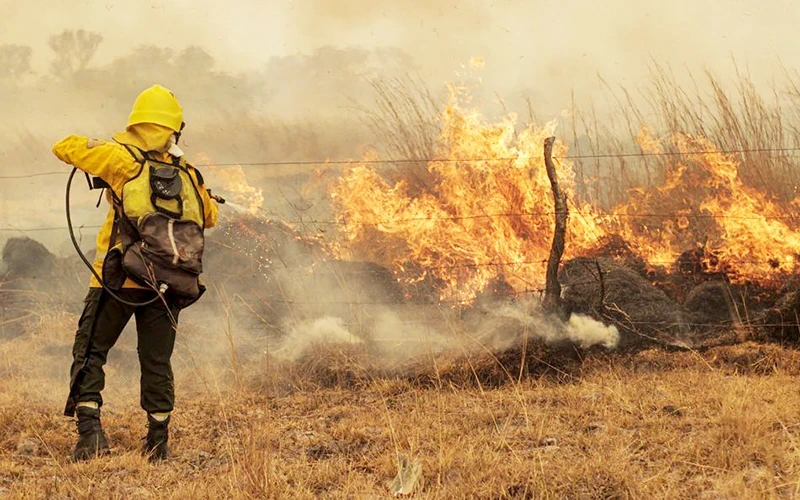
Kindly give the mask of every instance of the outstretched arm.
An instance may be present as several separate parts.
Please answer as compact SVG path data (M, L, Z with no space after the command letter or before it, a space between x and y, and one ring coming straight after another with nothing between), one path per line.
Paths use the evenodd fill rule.
M75 135L72 135L55 144L52 151L60 160L73 166L91 175L99 177L109 184L115 192L119 192L127 179L135 175L138 164L133 161L128 154L117 145L103 141Z

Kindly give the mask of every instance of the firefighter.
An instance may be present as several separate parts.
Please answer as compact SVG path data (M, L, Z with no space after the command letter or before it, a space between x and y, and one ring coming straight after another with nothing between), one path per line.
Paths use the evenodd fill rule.
M140 405L147 413L148 431L143 451L152 462L168 457L168 428L174 401L173 375L171 361L180 311L198 299L204 289L200 280L203 230L217 224L218 208L199 171L184 162L178 143L184 124L182 108L173 93L158 84L143 91L135 101L125 130L114 135L111 142L73 135L57 143L52 151L60 160L100 180L112 207L96 239L97 247L90 287L74 340L70 393L65 410L66 416L77 414L78 440L73 453L74 460L79 461L109 453L109 446L101 426L100 415L105 377L103 369L108 353L133 315L136 319L139 361L141 370Z

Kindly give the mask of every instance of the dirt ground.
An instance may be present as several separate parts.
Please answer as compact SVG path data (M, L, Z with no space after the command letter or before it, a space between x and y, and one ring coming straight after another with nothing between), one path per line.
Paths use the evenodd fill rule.
M77 465L68 459L76 438L74 422L62 416L73 316L51 317L28 335L0 343L0 498L389 498L388 486L403 459L421 465L422 477L414 489L417 498L800 498L800 389L795 384L800 368L800 353L776 345L744 344L694 352L641 351L633 354L586 353L568 367L538 376L517 376L509 372L507 382L490 387L479 378L454 383L453 377L436 377L439 366L434 362L432 382L422 383L412 374L376 377L367 367L345 385L315 383L306 372L276 366L267 359L242 364L231 358L226 366L179 351L175 363L178 402L172 424L172 458L164 464L151 465L138 454L146 431L144 414L138 407L138 373L126 354L109 361L104 424L113 456Z

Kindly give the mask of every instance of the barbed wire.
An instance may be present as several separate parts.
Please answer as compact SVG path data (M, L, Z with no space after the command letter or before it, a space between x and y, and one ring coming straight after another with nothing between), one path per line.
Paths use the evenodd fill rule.
M492 298L516 297L533 294L542 294L547 290L543 284L539 286L529 286L520 290L485 290L475 293L474 297L465 299L442 299L431 296L423 300L411 301L406 298L381 301L348 300L344 301L314 301L290 299L275 299L271 297L263 300L273 303L291 303L301 305L398 305L429 305L455 303L471 304L475 302L479 296L486 296ZM587 285L627 283L631 283L628 276L609 277L607 271L602 271L600 276L595 276L592 269L590 279L569 281L569 279L561 283L562 287L582 287ZM4 282L0 282L0 285L14 284L19 282L23 283L27 281L45 281L52 283L83 285L84 281L76 275L73 279L67 279L55 280L49 276L12 277ZM258 274L224 274L224 276L216 276L212 273L208 273L207 278L212 279L227 278L231 279L252 280L252 278L270 278L266 273ZM9 292L25 292L21 289L7 289L0 286L0 293ZM337 271L336 275L343 276L358 274L344 271L340 272ZM342 293L348 293L348 287L338 283ZM396 280L393 284L401 285L406 284ZM315 279L316 276L307 275Z
M641 326L658 327L667 331L671 328L679 329L688 327L709 328L763 328L800 327L800 322L789 321L778 323L772 322L744 321L732 320L707 323L699 322L619 320L615 321L605 316L604 322L619 327L634 327ZM392 324L407 325L442 325L443 319L395 319ZM31 312L26 309L7 307L5 311L13 311L30 312L23 317L11 318L8 323L21 321L30 317L36 317L42 315L37 312ZM231 301L202 299L195 308L203 304L224 305L230 305ZM263 331L263 325L257 326L236 325L239 330ZM59 301L58 303L63 305L84 306L84 301ZM373 304L360 302L344 302L339 305L384 305L384 303ZM649 337L638 331L632 333L649 338L657 342L663 342L666 340L655 337ZM319 305L319 303L310 303L292 302L291 305ZM416 340L412 337L394 339L394 341L412 341ZM435 306L435 303L406 304L409 305L428 305ZM385 303L392 305L404 305L401 303ZM721 344L710 347L721 347L727 344ZM673 347L680 347L679 343ZM383 340L377 339L378 343Z
M319 220L311 219L288 220L280 218L281 222L296 224L345 226L350 225L362 225L375 226L427 221L454 221L475 219L554 216L555 212L518 212L448 216L416 217L383 221ZM319 165L348 165L357 164L368 165L431 162L449 163L470 162L515 161L520 157L495 158L450 158L359 160L283 161L239 163L214 163L198 164L197 167L220 166ZM800 218L800 215L766 215L748 216L708 214L664 213L601 213L572 212L570 214L583 217L620 218L665 218L759 220L792 220ZM556 158L569 159L643 157L745 153L778 153L799 152L800 148L755 148L746 149L711 150L682 152L677 151L642 153L615 153L584 155L569 155ZM495 266L500 267L508 267L546 263L546 259L530 261L467 263L450 266L433 266L438 269L448 269ZM0 227L0 231L22 233L67 230L67 226L24 228L7 226ZM762 264L774 267L775 260L723 259L724 264ZM55 171L11 176L0 176L0 179L22 179L53 175L66 175L66 172ZM676 260L664 261L647 260L645 264L676 264ZM76 229L98 229L103 225L85 225Z
M439 270L474 269L496 267L510 268L519 267L542 266L546 264L548 260L537 260L518 262L470 263L454 265L431 265L417 272L393 272L388 268L372 269L343 269L339 267L327 271L319 267L324 264L353 263L361 263L361 261L328 260L316 263L313 272L305 275L313 280L327 276L389 276L399 284L403 284L403 280L415 279L424 275L430 275L434 279L438 278L430 271ZM210 278L226 278L244 280L250 280L260 278L268 279L276 277L273 271L260 272L217 274L213 272L205 273ZM687 277L736 276L735 268L732 272L727 273L725 268L714 268L695 271L677 272L678 275ZM791 270L773 266L769 260L765 261L753 259L754 260L721 260L720 265L759 264L772 269L777 273L781 272L785 273ZM621 282L628 280L628 276L610 277L614 270L601 269L603 283ZM681 263L673 260L641 262L642 264L664 268L671 266L680 267ZM16 278L12 276L9 282L13 282L15 279L24 280L53 282L53 278L48 276L29 276ZM583 282L564 282L563 286L580 286L597 283L597 277L591 280ZM544 288L536 287L529 287L524 291L533 292L543 292ZM414 283L404 283L412 286ZM695 264L694 261L686 264Z
M555 212L550 211L538 212L518 212L448 216L416 217L375 221L332 220L308 219L288 219L280 218L261 209L267 218L265 222L275 221L290 224L352 226L389 226L402 223L432 221L453 221L495 218L534 217L555 216ZM752 220L795 220L800 219L800 214L768 215L758 215L748 216L713 214L688 214L679 212L659 213L628 213L580 212L570 211L569 215L584 217L631 219L644 218L687 219ZM65 226L56 226L32 228L24 228L8 226L0 226L0 231L7 232L34 232L69 229ZM84 225L75 229L98 229L103 225Z
M363 160L315 160L196 164L199 168L212 167L305 166L318 166L381 165L427 163L453 163L506 162L527 159L518 157L495 157L491 158L442 158ZM486 214L474 214L458 216L416 217L383 221L297 220L280 220L291 224L344 225L389 225L411 222L434 221L454 221L475 219L554 216L554 212L517 212ZM800 152L800 148L758 148L750 149L711 150L683 152L679 151L641 153L612 153L581 155L567 155L554 158L571 160L686 156L716 154L740 154L793 153ZM430 306L454 304L473 304L475 299L434 299L419 301L346 300L336 301L313 301L270 298L265 302L301 306L394 306L399 305ZM761 215L751 216L673 213L590 213L575 211L569 214L583 217L636 218L664 218L757 220L797 220L800 215ZM438 270L464 268L528 266L546 264L546 259L505 262L467 263L449 266L428 266ZM633 326L688 327L733 326L735 321L726 321L712 324L662 321L624 321ZM21 233L66 230L66 226L27 228L0 226L0 231ZM0 180L16 180L68 174L64 170L28 174L0 176ZM531 288L524 290L491 294L497 298L542 294L545 288ZM721 259L724 264L758 264L774 266L773 259ZM622 280L605 277L581 282L565 283L564 286L578 286L597 283L601 280L606 283ZM375 273L381 272L367 270L351 271L335 270L340 275ZM674 265L679 263L674 260L651 260L643 262L650 265L665 264ZM798 324L793 322L756 324L760 327L778 327ZM266 276L262 274L225 275L232 278L249 279ZM203 300L208 304L230 304L227 300ZM85 225L75 229L99 229L102 225ZM28 277L32 279L52 281L52 277Z
M547 259L507 261L498 262L466 263L443 266L429 266L436 269L447 269L493 267L508 267L547 264ZM763 259L733 259L715 254L713 250L697 257L701 264L704 259L716 259L722 265L757 264L768 265L774 268L780 268L780 256ZM649 259L636 255L635 251L630 257L634 259L640 259L643 265L669 265L690 264L694 263L690 255L686 257L685 262L680 262L681 254L677 255L674 259ZM24 233L28 232L54 230L67 230L66 226L60 227L38 228L25 230L18 228L4 228L0 227L0 231L11 231ZM82 226L75 229L101 228L99 224L89 226ZM684 252L692 252L691 248ZM363 271L367 273L376 271ZM245 275L253 277L258 275Z
M693 151L675 151L653 152L625 153L603 153L580 155L554 156L553 159L593 159L616 158L647 157L693 156L715 154L731 154L754 153L785 153L800 152L800 147L792 147L790 148L754 148L705 150Z
M759 322L755 320L742 321L733 319L713 322L679 321L671 320L646 320L618 319L605 317L605 322L619 326L646 326L666 328L673 327L677 328L694 327L708 328L723 327L739 327L748 328L800 326L800 321L772 322ZM302 306L428 306L433 307L457 303L471 305L475 303L474 299L470 300L459 300L403 301L321 301L317 302L270 298L263 300L263 303ZM218 299L203 298L197 305L224 305L228 306L235 302L235 299L224 300ZM426 320L417 318L413 320L397 319L396 324L425 324L440 323L441 320ZM51 299L52 302L66 305L83 306L85 301ZM9 306L6 311L15 311L31 312L25 308ZM514 295L540 294L540 291L525 291ZM502 299L503 295L492 297Z
M5 232L21 232L19 233L37 232L61 230L66 230L69 228L66 226L40 227L38 228L25 228L11 227L7 226L5 227L0 227L0 231ZM73 228L77 230L86 229L98 229L102 227L102 225L84 225Z
M306 219L299 219L295 220L279 218L273 215L268 216L285 223L298 224L337 225L343 226L356 225L378 226L382 225L389 226L396 224L411 222L438 221L452 221L497 218L534 217L555 216L556 212L517 212L452 216L416 217L378 221L330 220ZM750 220L791 220L800 219L800 214L739 216L735 215L709 214L687 214L678 212L662 213L610 213L599 211L595 213L570 211L568 215L572 216L606 218L632 219L641 218L655 218L676 219L680 218L693 219Z
M49 172L45 172L29 174L13 175L8 175L0 176L0 180L4 180L25 179L46 176L58 175L62 175L66 176L69 172L61 171L51 171Z
M327 160L323 161L315 160L247 162L243 163L217 163L195 164L196 167L224 167L239 166L243 167L262 166L288 166L339 165L343 166L352 165L372 165L418 163L472 163L517 161L526 157L514 157L462 158L425 158L415 159L411 158L363 160ZM553 156L554 159L605 159L643 157L701 156L711 154L771 153L783 153L800 152L800 146L790 148L754 148L705 150L695 151L636 152L626 153L602 153L558 156Z
M191 164L197 168L215 167L232 167L236 166L245 167L268 166L337 166L360 165L381 165L427 163L472 163L517 161L526 157L514 157L458 158L406 158L359 160L350 159L346 160L287 160L244 162L219 162L197 163ZM789 148L752 148L687 151L643 152L619 153L603 153L554 156L553 159L602 159L648 157L698 156L711 154L776 153L795 153L800 152L800 146ZM59 175L68 175L67 171L50 171L30 174L0 176L0 180L25 179L44 176Z

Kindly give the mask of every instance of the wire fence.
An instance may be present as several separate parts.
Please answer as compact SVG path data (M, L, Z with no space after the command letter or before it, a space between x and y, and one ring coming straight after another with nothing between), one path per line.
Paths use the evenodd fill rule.
M281 217L275 219L283 223L306 225L359 226L392 226L417 222L432 222L506 218L552 217L556 213L552 211L489 213L403 218L369 221L360 220L303 218L292 219ZM676 212L653 213L599 212L593 213L572 210L569 215L581 217L597 217L604 220L639 219L680 219L760 221L800 219L800 214L779 214L738 215ZM519 159L514 157L496 158L447 158L364 160L286 161L262 162L212 163L202 164L197 166L240 166L244 167L286 165L381 165L429 162L441 162L445 163L511 161ZM681 152L665 152L618 154L573 155L560 157L569 159L592 158L673 156L688 155L751 153L791 153L800 152L800 148L762 148L758 149L736 149ZM441 265L436 267L441 270L464 268L499 267L510 268L546 264L546 259L499 262L468 262L449 266ZM5 225L0 227L0 231L24 234L36 232L66 231L68 226L30 227L20 227ZM729 266L746 264L767 265L777 268L781 261L773 259L731 258L727 257L722 264ZM11 176L0 176L0 179L25 179L50 175L67 175L64 171ZM646 264L658 266L675 265L678 257L667 260L647 259ZM78 231L99 229L103 226L94 224L75 227ZM262 213L269 221L269 214L261 208Z
M515 157L490 158L424 158L418 159L400 158L380 160L294 160L251 162L210 163L196 164L197 167L220 167L295 166L317 165L322 166L383 165L429 163L453 163L502 162L516 161L525 158ZM597 217L605 219L633 219L676 218L730 220L793 220L800 219L800 214L783 214L779 215L761 214L752 216L698 213L649 213L589 212L571 211L570 215L585 217ZM789 153L800 153L800 148L754 148L752 149L729 149L694 151L682 151L623 153L609 153L586 155L567 155L555 159L591 159L614 158L690 156L694 155L754 153L760 154ZM347 221L346 225L377 226L381 225L388 226L413 222L434 221L454 221L496 218L516 218L554 216L554 212L523 212L468 214L448 216L415 217L373 221ZM282 222L294 224L345 226L345 220L330 220L311 218L288 219L281 218ZM37 232L67 230L67 226L34 227L24 228L5 225L0 227L0 232ZM21 180L47 176L65 176L69 173L65 171L52 171L27 174L0 176L0 180ZM99 229L102 225L82 225L81 229Z
M400 325L419 324L438 324L447 319L446 313L437 318L420 318L421 307L428 307L434 312L453 306L473 306L477 303L474 299L466 300L451 299L433 300L316 300L300 300L272 297L261 297L251 302L261 301L268 309L277 305L290 306L297 306L309 308L351 307L379 307L390 308L415 307L412 317L393 318L391 323ZM613 320L620 325L634 329L644 327L657 330L696 328L709 329L736 328L797 328L800 333L800 320L787 320L779 322L764 321L747 317L711 322L664 320L639 320L626 317L615 316L608 309L604 317L608 320ZM491 304L497 305L495 301L500 301L527 296L540 295L543 289L514 292L504 292L492 294ZM227 308L244 299L237 296L229 299L204 297L200 303L205 306L218 306ZM84 300L62 300L47 294L50 302L79 308L85 305ZM36 312L23 305L22 307L4 306L4 310L8 312L17 311L39 316L43 311ZM574 283L569 286L597 284L597 280ZM7 290L0 287L0 295L9 292L25 293L25 290ZM253 304L247 303L247 307L252 312ZM253 315L258 318L258 314Z
M509 162L527 160L523 155L513 157L455 158L406 158L358 160L353 159L327 160L293 160L229 162L192 163L197 168L213 167L236 167L291 166L351 166L356 165L387 166L409 164L432 163L478 163ZM800 146L789 148L753 148L731 149L718 149L691 151L635 152L625 153L608 153L555 156L553 158L559 160L600 159L631 158L698 156L713 154L777 154L800 153ZM62 170L28 174L10 175L0 176L0 180L28 179L45 176L66 176L69 172Z
M300 218L296 219L265 215L267 221L271 217L280 222L301 225L366 226L391 226L413 222L474 220L483 219L541 217L552 217L556 213L551 211L543 212L520 212L421 217L402 218L371 221L363 221L347 219L336 220L332 219ZM591 212L570 211L569 216L586 217L595 217L599 220L604 221L616 219L657 219L722 220L757 221L767 221L774 220L791 221L800 220L800 214L788 214L772 215L768 214L750 215L732 215L720 214L671 212L659 213L637 213ZM5 226L0 226L0 232L39 232L46 231L67 230L68 226L24 227ZM75 229L99 229L103 225L79 225Z

